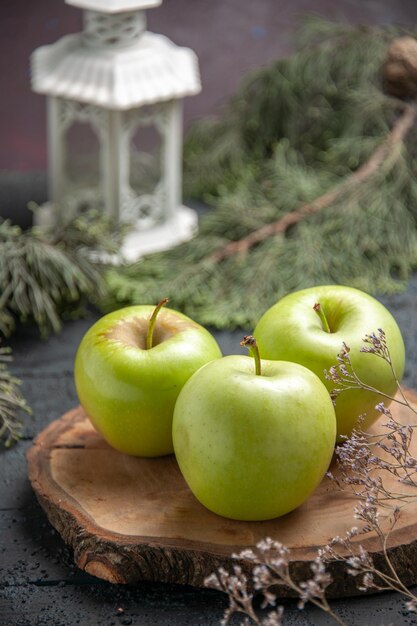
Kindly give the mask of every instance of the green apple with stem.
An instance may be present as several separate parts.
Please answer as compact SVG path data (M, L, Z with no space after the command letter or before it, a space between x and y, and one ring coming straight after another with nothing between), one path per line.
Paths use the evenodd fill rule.
M237 355L225 357L207 364L195 373L184 386L178 398L174 412L173 427L174 450L181 471L195 497L206 507L219 515L238 520L267 520L285 514L299 506L318 486L330 463L335 443L336 427L334 408L327 390L316 375L306 368L291 362L261 360L254 338L249 336L241 343L249 347L252 356Z
M180 390L193 373L208 362L222 356L217 342L207 330L183 314L163 307L168 302L165 298L156 307L145 305L127 307L108 314L95 323L88 331L80 343L75 360L75 383L80 402L96 428L113 448L131 455L151 457L165 455L173 452L172 433L172 421L174 406Z
M380 302L362 291L344 286L330 285L310 288L292 293L281 299L262 316L253 333L266 359L291 360L309 368L320 378L330 391L335 387L335 383L325 378L325 372L335 365L345 343L350 349L349 355L354 371L365 386L380 391L385 396L379 396L370 389L359 388L355 385L338 396L336 402L336 414L338 426L338 436L349 436L358 423L359 416L365 416L361 428L366 428L380 415L374 407L382 400L388 405L397 388L403 374L405 361L405 350L400 330L393 316ZM378 332L378 328L384 331L391 363L376 355L362 352L364 336Z

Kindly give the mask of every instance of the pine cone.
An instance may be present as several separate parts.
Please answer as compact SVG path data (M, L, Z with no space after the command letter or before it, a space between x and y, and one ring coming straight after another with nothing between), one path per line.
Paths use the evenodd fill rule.
M417 95L417 40L408 36L394 39L389 48L382 69L385 91L394 96L402 98L415 98Z

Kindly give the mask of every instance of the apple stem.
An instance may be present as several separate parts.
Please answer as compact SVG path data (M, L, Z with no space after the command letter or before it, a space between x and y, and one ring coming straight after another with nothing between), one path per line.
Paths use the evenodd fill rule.
M255 371L256 375L261 375L261 361L259 349L255 338L251 335L246 335L240 343L240 345L248 348L249 352L253 357L255 361Z
M157 317L161 308L169 302L168 298L165 298L159 302L155 308L153 312L149 322L146 340L146 349L148 350L153 347L153 333Z
M328 321L321 307L320 303L316 303L313 307L322 322L323 330L328 333L331 333L330 327L328 323Z

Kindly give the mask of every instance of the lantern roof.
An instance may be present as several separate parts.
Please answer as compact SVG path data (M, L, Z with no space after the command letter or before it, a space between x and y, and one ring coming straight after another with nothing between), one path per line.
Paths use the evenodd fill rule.
M86 10L93 10L105 13L115 13L127 11L141 10L161 6L162 0L64 0L68 4Z
M123 110L183 97L199 93L201 88L197 56L192 50L177 46L165 36L154 34L145 30L145 13L140 9L158 4L163 0L68 0L73 4L84 7L84 32L65 36L53 44L37 48L32 55L32 89L37 93L61 97L110 109ZM98 11L89 9L94 5Z

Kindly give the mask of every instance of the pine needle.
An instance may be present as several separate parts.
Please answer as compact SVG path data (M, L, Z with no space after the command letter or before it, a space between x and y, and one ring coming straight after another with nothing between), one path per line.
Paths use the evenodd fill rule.
M6 220L0 223L0 332L7 336L14 332L16 321L24 322L33 320L38 326L43 336L60 330L62 317L80 315L85 302L97 302L106 296L106 286L103 280L103 264L97 261L101 254L114 254L117 250L120 240L118 233L114 234L110 222L96 213L90 212L76 218L67 218L64 211L60 220L51 228L33 228L28 231L23 231Z
M20 393L19 388L21 381L11 375L6 364L11 361L11 352L10 348L4 347L0 347L0 442L7 448L11 447L22 435L23 425L21 418L21 412L32 413L26 402Z

